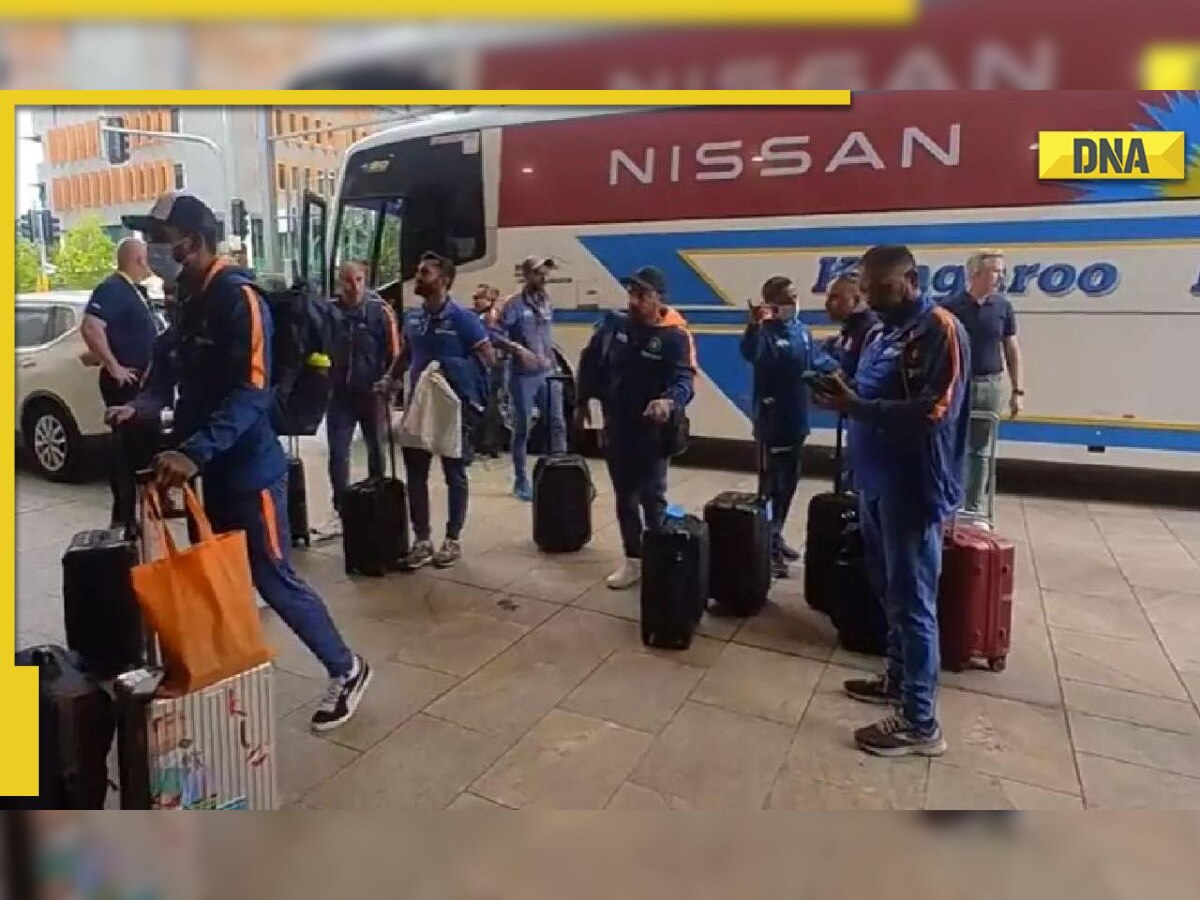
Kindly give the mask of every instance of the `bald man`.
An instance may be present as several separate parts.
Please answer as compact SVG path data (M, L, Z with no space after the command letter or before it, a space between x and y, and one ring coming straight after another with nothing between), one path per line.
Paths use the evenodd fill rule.
M122 240L117 247L117 269L95 288L85 309L81 333L90 351L101 363L99 386L106 407L126 405L135 397L150 361L157 328L141 283L151 274L147 261L147 247L143 241L131 237ZM110 477L113 497L111 527L122 527L133 519L136 494L134 472L148 465L156 448L158 432L143 425L127 425L114 428Z

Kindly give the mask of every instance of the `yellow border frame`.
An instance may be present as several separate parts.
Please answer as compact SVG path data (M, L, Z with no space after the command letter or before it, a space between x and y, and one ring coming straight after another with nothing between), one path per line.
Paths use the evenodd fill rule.
M15 274L16 118L17 108L45 106L288 106L314 108L341 106L409 105L422 106L587 106L605 107L738 105L743 106L847 106L852 99L848 91L546 91L8 91L0 97L2 123L0 165L13 176L0 181L0 208L13 211L0 216L0 270ZM0 531L0 577L8 583L7 603L0 602L0 696L4 702L4 730L0 734L0 796L37 794L38 788L37 732L38 728L37 673L32 669L20 669L12 665L15 644L15 442L0 441L0 510L9 510L10 528ZM0 354L11 361L0 369L0 387L11 400L6 415L15 435L15 379L14 316L0 316ZM288 14L318 13L317 6L288 6ZM55 8L73 5L58 3L39 10L39 15L52 16ZM871 0L862 6L896 6ZM387 15L394 15L394 6L386 6Z
M906 24L916 19L920 0L841 0L840 4L820 0L765 0L741 5L705 0L651 5L633 2L586 2L564 5L536 0L498 6L485 0L468 0L455 6L452 15L464 21L600 22L705 24L781 23L819 25ZM221 22L270 20L329 21L414 20L444 20L448 13L438 8L411 4L400 7L386 0L360 0L349 7L308 0L270 0L215 7L139 3L119 8L76 0L46 0L39 4L20 5L6 15L10 20L121 20L189 22Z

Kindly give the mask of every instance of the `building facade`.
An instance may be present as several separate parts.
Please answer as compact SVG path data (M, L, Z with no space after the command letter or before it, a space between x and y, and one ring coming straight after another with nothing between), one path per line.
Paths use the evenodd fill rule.
M223 223L228 220L231 200L243 200L250 221L249 260L261 262L265 228L274 220L286 251L302 193L307 190L328 197L333 193L337 172L347 147L368 134L381 111L370 107L329 109L176 107L121 109L46 107L31 110L32 130L44 149L38 176L43 199L67 230L92 216L116 239L124 234L121 216L142 213L162 192L185 189L208 202ZM126 128L205 138L221 150L219 154L206 144L165 137L129 136L129 162L111 166L101 157L101 115L122 115ZM274 141L273 172L263 139L293 134L298 136ZM268 178L274 182L277 209L268 213Z

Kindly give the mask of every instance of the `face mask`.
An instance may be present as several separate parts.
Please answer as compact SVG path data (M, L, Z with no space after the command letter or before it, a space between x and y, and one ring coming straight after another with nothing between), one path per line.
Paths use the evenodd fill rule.
M153 273L163 280L164 284L175 284L178 279L182 266L174 257L174 246L168 243L149 243L147 247L147 258L148 266Z

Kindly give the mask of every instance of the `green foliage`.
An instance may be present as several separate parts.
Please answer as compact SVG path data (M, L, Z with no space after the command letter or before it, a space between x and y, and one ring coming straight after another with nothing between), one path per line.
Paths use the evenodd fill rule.
M90 290L115 268L115 244L103 229L98 219L89 218L83 220L73 228L64 233L62 243L53 260L58 269L53 278L53 286L66 289Z
M36 291L40 264L40 259L37 247L34 243L18 236L16 250L16 291L21 294Z

